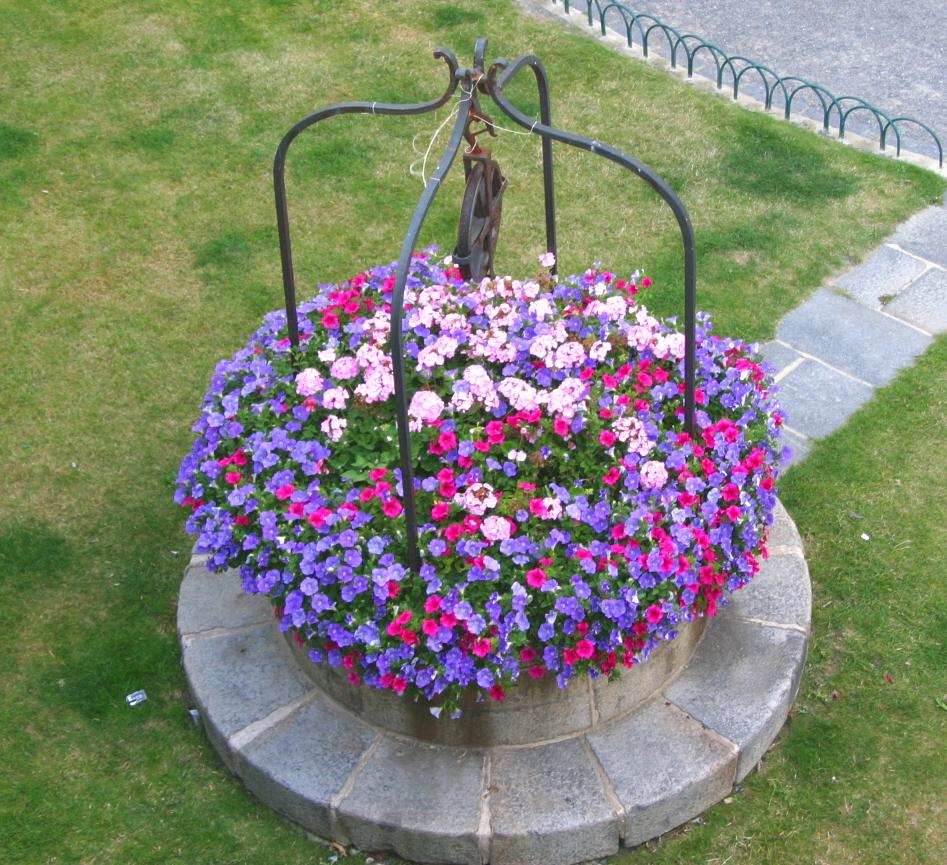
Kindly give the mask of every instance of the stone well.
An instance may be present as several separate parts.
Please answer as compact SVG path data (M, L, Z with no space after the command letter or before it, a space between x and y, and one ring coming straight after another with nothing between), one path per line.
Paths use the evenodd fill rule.
M227 766L262 801L316 835L365 850L393 850L406 859L445 865L565 865L614 853L622 846L636 846L693 818L722 799L757 765L784 723L797 690L806 653L811 611L810 584L801 541L789 514L779 504L770 538L770 556L751 585L737 592L715 620L695 622L616 682L576 680L563 692L544 681L519 684L503 703L470 703L460 721L433 718L425 708L387 693L353 687L331 670L315 665L279 631L267 599L243 594L237 574L208 574L199 555L192 558L179 595L178 624L187 679L209 739Z

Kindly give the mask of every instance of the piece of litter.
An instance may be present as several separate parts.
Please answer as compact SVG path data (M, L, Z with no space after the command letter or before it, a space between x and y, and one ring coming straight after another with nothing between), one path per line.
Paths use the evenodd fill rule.
M698 825L703 825L706 823L705 822L702 817L698 817L694 819L691 822Z
M170 553L170 555L175 557L179 555L179 551L177 550L171 550Z
M740 794L738 793L743 793L745 788L742 786L738 785L734 787L734 792Z
M831 783L833 784L837 784L838 782L838 780L836 776L832 776L831 779Z
M732 796L728 797L725 797L723 801L726 805L732 804L733 800Z
M200 726L200 714L198 710L194 708L188 710L189 717L195 726Z
M143 690L137 690L127 695L125 699L129 706L135 706L147 700L147 693Z
M868 541L870 540L870 536L865 533L861 533L860 538L864 541Z

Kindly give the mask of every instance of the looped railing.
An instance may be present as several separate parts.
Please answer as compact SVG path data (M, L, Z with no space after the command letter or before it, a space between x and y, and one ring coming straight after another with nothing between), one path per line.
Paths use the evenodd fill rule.
M725 76L730 78L734 100L739 97L741 83L747 72L760 79L763 89L765 110L772 110L776 92L782 94L784 119L791 119L794 99L798 93L806 91L813 93L821 105L823 130L829 132L833 109L838 117L838 138L844 141L847 119L853 112L868 112L874 117L879 129L879 149L885 151L889 132L895 136L896 155L900 156L902 142L899 124L912 124L927 133L936 148L939 168L944 167L944 148L940 137L930 126L910 116L893 117L865 100L854 96L836 96L823 86L792 75L781 75L768 66L741 55L729 55L718 46L695 34L681 32L650 13L637 12L622 2L603 3L598 0L585 0L585 15L589 27L598 26L602 35L606 34L609 20L615 30L624 33L628 47L634 47L636 30L643 55L648 58L651 34L657 29L668 43L668 59L672 68L679 68L679 52L684 52L687 78L694 77L694 61L702 51L709 55L714 68L714 79L717 90L723 90ZM565 11L570 12L575 4L569 0L562 0ZM790 88L792 82L798 82L797 86Z
M685 206L665 181L645 164L601 142L552 127L548 80L541 60L529 54L510 62L500 59L485 71L486 39L476 42L473 68L459 68L453 53L440 47L434 54L447 63L451 79L442 97L417 104L343 103L316 111L295 124L279 143L274 162L274 184L288 332L295 358L299 345L298 317L285 183L285 165L288 148L301 131L329 117L345 114L404 115L426 113L446 104L459 86L465 94L484 93L515 123L541 138L547 251L557 254L552 153L554 141L584 150L622 166L648 182L673 211L681 233L684 258L685 384L684 429L695 434L696 328L696 257L694 235ZM459 100L450 139L418 202L402 245L391 298L390 346L399 450L399 462L409 566L416 571L420 566L413 463L408 416L409 395L406 382L403 323L405 290L409 266L425 217L442 182L463 143L474 99ZM540 119L528 118L505 97L504 88L525 66L533 71L539 93Z

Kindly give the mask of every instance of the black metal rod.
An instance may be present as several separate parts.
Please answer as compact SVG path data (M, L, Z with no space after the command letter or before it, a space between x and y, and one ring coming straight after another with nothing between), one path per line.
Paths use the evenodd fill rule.
M546 247L555 257L552 273L558 274L558 261L552 152L552 138L543 136L541 140L544 189L544 198L546 229ZM551 127L551 107L547 74L541 61L533 55L524 55L505 68L497 83L500 88L524 66L530 66L535 76L539 94L541 123Z
M684 285L685 325L685 428L692 436L695 432L694 397L696 378L696 258L694 234L686 208L664 179L643 163L614 148L592 139L570 133L531 119L517 108L503 95L502 88L525 63L525 58L521 58L511 64L499 59L491 69L487 85L488 93L501 110L522 127L535 134L599 155L631 171L648 182L669 206L674 214L681 232L685 263ZM498 80L496 72L503 69L510 70Z
M421 565L418 538L418 529L414 490L414 476L408 414L408 397L404 365L403 333L402 328L404 295L411 258L424 220L443 179L453 162L463 142L471 107L471 99L461 100L450 139L438 164L427 183L415 210L403 244L396 272L396 280L391 302L390 330L392 370L394 380L395 408L399 445L402 493L407 539L408 565L416 571ZM461 79L471 86L475 86L468 70Z
M275 199L286 312L289 337L293 348L298 348L299 342L295 284L285 183L285 162L290 145L302 131L315 124L330 117L347 114L398 115L411 115L431 112L444 105L454 93L459 82L456 73L458 65L455 55L448 49L439 46L434 52L434 58L446 60L450 77L446 90L440 97L426 102L401 104L394 103L354 102L336 104L312 113L295 124L282 138L276 152L273 169Z

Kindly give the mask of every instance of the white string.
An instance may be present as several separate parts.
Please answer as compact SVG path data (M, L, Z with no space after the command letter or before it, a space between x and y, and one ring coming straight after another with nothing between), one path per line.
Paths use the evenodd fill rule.
M421 158L412 162L409 166L409 175L420 178L423 186L427 186L427 176L426 171L428 159L437 139L443 130L458 113L462 104L471 100L473 93L473 87L470 91L464 90L461 85L460 89L463 96L458 98L458 102L435 130ZM524 136L530 136L539 122L535 120L528 131L510 129L488 121L484 121L489 128L515 135ZM421 153L417 143L420 132L412 138L412 150L416 153Z

